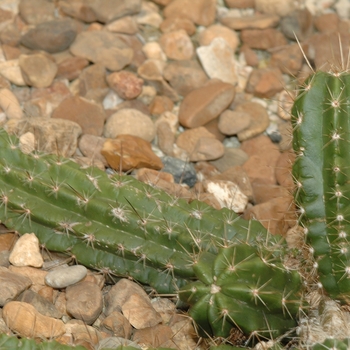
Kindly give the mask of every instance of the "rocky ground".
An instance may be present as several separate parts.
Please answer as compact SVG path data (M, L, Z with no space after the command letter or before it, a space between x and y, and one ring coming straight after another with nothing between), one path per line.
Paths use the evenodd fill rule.
M0 0L0 124L6 130L19 136L24 150L38 149L74 158L83 165L92 164L101 168L127 172L143 181L153 183L171 193L189 200L200 199L217 208L228 207L246 218L257 217L272 233L285 234L296 224L291 194L293 183L289 170L292 161L290 111L295 85L311 72L299 47L315 69L327 69L329 62L341 63L340 41L346 61L350 39L350 4L348 0L297 1L261 0L119 0L60 0ZM170 347L183 350L197 348L199 341L190 319L177 311L172 298L160 298L149 294L134 282L124 279L114 285L106 283L110 278L78 266L67 266L65 270L56 269L69 263L65 257L41 251L34 235L27 235L20 239L4 228L0 238L0 307L0 333L14 334L41 339L56 337L63 343L82 344L90 349L97 348L104 342L132 342L141 346ZM127 159L122 157L123 152L132 155Z

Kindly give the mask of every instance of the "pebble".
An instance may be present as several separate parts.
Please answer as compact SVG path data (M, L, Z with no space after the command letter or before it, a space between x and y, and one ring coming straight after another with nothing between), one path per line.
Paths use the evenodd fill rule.
M0 62L0 74L9 81L14 84L18 86L25 86L26 84L24 80L18 62L18 58L13 60L2 62Z
M19 65L24 81L27 85L39 88L47 87L51 85L56 75L58 68L56 64L52 58L46 54L39 53L35 54L26 55L24 54L19 57Z
M101 105L95 102L79 96L69 96L62 101L53 112L51 118L54 119L61 119L71 121L77 124L81 127L83 134L88 134L97 136L101 136L104 129L104 125L106 118L105 112Z
M164 15L166 18L171 17L186 17L193 21L196 24L204 26L208 26L214 22L216 13L216 0L172 0L164 9Z
M164 165L162 171L172 174L176 183L185 184L190 187L194 186L197 180L196 171L193 164L180 159L168 156L165 156L161 158Z
M164 33L160 38L159 42L161 47L168 59L179 60L187 60L191 59L194 53L194 47L192 42L186 31L182 29L178 30Z
M244 44L253 49L266 50L287 45L287 40L281 32L274 28L267 28L265 29L245 29L241 31L241 39Z
M88 134L84 134L79 138L79 142L78 147L82 154L90 159L99 161L103 163L106 168L108 164L105 158L106 157L103 157L101 153L100 153L103 147L103 145L106 140L105 138L94 135Z
M204 69L208 76L212 79L217 78L224 82L229 84L236 85L238 80L236 72L236 66L235 61L234 52L230 46L225 39L221 37L217 37L211 41L211 43L207 46L202 46L198 47L196 51L199 59Z
M210 45L210 44L214 39L219 38L223 38L233 51L234 52L237 48L240 43L239 37L236 31L230 29L225 26L218 24L213 24L205 29L199 33L199 38L198 38L200 46L205 46Z
M268 114L265 108L260 104L256 102L247 101L237 106L234 111L241 113L241 112L246 113L249 115L250 122L248 127L241 131L237 134L239 141L242 141L253 138L253 137L258 135L265 131L269 124L270 123Z
M64 19L57 19L37 24L33 29L31 29L25 34L21 38L21 44L30 49L35 50L41 50L45 51L49 53L54 53L63 51L69 48L75 39L77 34L77 30L75 22L72 19L66 18Z
M74 80L74 79L78 78L83 69L87 67L89 63L90 62L86 59L81 57L69 57L58 63L58 67L56 77L59 78L67 79L70 81Z
M230 181L220 180L203 180L203 186L206 191L213 194L216 199L220 204L221 208L225 207L237 213L243 213L248 203L248 198L240 189L238 185Z
M49 300L30 289L23 291L16 299L16 301L19 301L24 302L30 304L35 307L36 310L42 315L58 319L62 317L62 313L58 311L56 307Z
M203 87L195 89L186 95L180 106L179 115L179 120L180 124L186 127L191 128L202 126L214 119L218 117L220 113L228 107L232 101L235 95L235 89L233 85L216 80L212 80Z
M103 327L112 332L112 334L116 337L120 337L125 339L129 339L131 337L132 327L130 323L127 319L121 312L117 311L114 311L108 315L102 322Z
M154 326L162 322L162 319L159 313L154 310L151 303L146 294L142 295L136 294L131 294L124 302L121 307L121 310L123 314L133 327L137 329L142 329Z
M53 288L61 289L74 284L84 279L87 274L87 270L84 266L80 265L73 265L75 266L62 267L52 270L46 275L45 279L45 283Z
M159 43L155 41L154 41L146 43L142 48L142 51L148 59L153 59L162 61L166 62L167 58Z
M287 38L294 41L296 36L300 40L305 40L309 36L312 31L313 25L313 21L312 16L308 8L300 9L292 12L287 15L281 19L280 23L282 32Z
M121 134L113 139L107 139L104 144L101 153L106 159L109 166L114 169L119 171L121 166L122 171L128 171L134 169L144 168L145 167L158 170L164 167L160 158L152 151L151 144L147 141L139 137L128 134Z
M118 71L122 69L126 66L131 63L134 54L133 49L123 42L116 34L106 31L92 31L90 32L82 32L77 35L76 39L70 47L70 50L73 55L87 59L92 62L101 64L108 69L112 71Z
M163 60L153 59L147 59L143 64L139 66L137 72L140 77L155 88L158 94L167 96L168 97L175 102L179 100L179 97L177 93L169 84L163 77L163 71L165 62Z
M247 16L239 18L231 16L221 17L220 21L222 24L234 30L251 29L262 29L274 27L279 23L280 18L276 15L265 14L263 15L260 14L258 15Z
M19 136L34 129L35 131L35 143L39 151L55 154L67 157L71 157L75 153L77 146L77 141L82 132L81 127L76 123L72 121L62 119L52 118L48 119L39 117L30 117L32 118L13 119L9 120L4 126L4 129L11 134L15 134Z
M245 129L249 126L251 122L251 118L249 113L244 112L234 111L228 109L224 111L224 112L220 114L219 119L218 127L221 132L226 135L235 135L239 133Z
M65 333L64 323L60 320L45 316L41 314L31 305L25 302L14 301L10 301L2 308L3 318L7 326L11 329L11 331L24 337L30 338L51 339L59 336Z
M105 124L104 129L103 135L108 138L115 138L119 135L126 134L136 136L150 142L154 139L155 135L155 127L153 122L149 116L135 109L129 108L124 108L111 115L107 120Z
M224 155L220 158L216 160L210 161L210 164L214 165L220 172L223 172L227 170L231 167L239 165L243 165L249 158L249 157L246 152L239 148L225 148L225 150Z
M153 348L158 348L163 346L168 343L172 343L174 342L173 338L174 334L170 326L161 324L156 325L145 329L136 329L133 336L133 340L140 344L143 344L148 347ZM178 343L177 344L178 347Z
M196 27L192 21L188 18L184 17L171 17L164 19L160 25L160 30L164 33L166 33L179 30L185 30L188 35L190 36L194 35L196 31Z
M68 313L76 319L82 320L85 324L91 325L95 321L102 311L103 303L102 293L99 287L95 283L87 281L82 281L72 285L68 286L66 289L66 301L67 299L66 308Z
M21 275L17 273L10 271L5 267L0 266L0 306L4 306L8 302L16 298L21 292L25 290L31 286L32 282L29 278Z
M9 257L10 263L15 266L27 266L40 267L43 265L43 261L42 257L40 253L39 241L37 237L34 233L28 233L23 235L18 239L13 248Z
M201 87L208 81L208 77L203 69L199 63L195 60L185 60L183 61L172 61L167 63L163 70L163 76L165 80L169 82L170 86L181 96L186 96L190 92Z
M137 77L134 73L127 71L121 71L117 72L114 72L107 76L107 82L110 87L118 94L118 96L125 100L128 100L136 98L141 94L143 85L143 80Z
M21 119L23 116L23 112L18 100L11 90L4 88L6 89L0 89L0 107L5 113L7 119Z
M183 149L188 153L190 161L198 161L211 160L219 158L224 154L224 147L222 143L216 139L214 135L209 132L205 127L201 127L186 130L177 137L176 144L177 146Z
M130 16L126 16L119 19L115 20L111 22L106 25L106 29L107 29L112 32L121 33L131 35L135 34L138 32L138 28L137 23L134 17Z
M18 10L21 17L25 22L29 24L36 25L40 23L49 21L54 19L54 15L55 7L53 3L48 2L45 0L35 0L31 1L20 1L19 3Z
M255 9L261 13L274 14L282 17L285 16L295 9L296 4L294 0L286 0L282 1L278 0L255 0Z
M62 5L61 4L61 9L68 15L86 22L93 22L98 21L104 23L110 22L117 18L122 17L126 15L132 15L139 12L141 9L141 0L135 0L121 1L117 3L111 2L107 0L102 1L96 0L89 1L87 4L82 0L73 2L69 1L64 1Z

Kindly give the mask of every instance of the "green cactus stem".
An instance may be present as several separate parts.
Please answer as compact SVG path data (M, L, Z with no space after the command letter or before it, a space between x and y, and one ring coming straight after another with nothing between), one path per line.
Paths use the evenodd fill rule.
M193 266L198 280L182 287L179 292L180 299L192 305L189 312L198 325L202 335L214 334L223 337L228 337L232 328L236 327L246 334L254 334L269 338L278 336L296 326L296 320L301 304L301 280L298 272L290 270L283 265L284 245L280 246L276 238L272 237L265 241L257 241L253 244L237 243L225 248L221 248L216 257L203 251L198 260Z
M225 209L219 211L201 202L195 201L189 203L127 176L116 174L109 176L104 172L95 168L82 169L75 162L53 155L23 154L18 147L18 140L2 130L0 134L0 219L7 227L15 229L20 233L34 232L38 237L42 245L48 249L68 254L84 265L101 271L123 277L131 277L140 282L151 286L159 293L174 293L189 280L196 277L191 265L197 254L203 250L215 255L219 246L236 239L252 240L259 234L266 235L266 231L258 221L246 222L230 211Z
M299 222L304 227L307 241L310 245L315 258L315 270L319 276L319 286L324 288L333 299L345 301L349 299L350 285L350 247L349 243L350 227L350 82L350 74L346 71L342 72L336 71L330 72L324 72L320 71L310 76L304 83L295 100L292 110L293 138L293 147L296 154L296 160L293 166L293 175L296 183L295 200L299 208Z

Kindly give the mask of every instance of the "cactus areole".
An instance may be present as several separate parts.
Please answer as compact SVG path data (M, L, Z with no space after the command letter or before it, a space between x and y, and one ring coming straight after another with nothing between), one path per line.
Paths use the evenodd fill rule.
M299 209L299 222L303 226L307 239L315 258L315 267L318 271L319 283L333 299L345 301L350 299L350 247L349 243L350 233L350 106L350 75L345 69L343 73L334 69L334 72L317 72L310 76L301 87L292 109L293 143L296 158L293 168L293 176L296 184L295 201Z

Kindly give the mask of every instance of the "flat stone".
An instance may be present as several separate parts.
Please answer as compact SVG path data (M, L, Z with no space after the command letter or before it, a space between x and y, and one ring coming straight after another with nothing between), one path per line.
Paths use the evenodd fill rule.
M250 8L254 8L255 4L255 0L224 0L225 3L227 7L232 8L237 8L241 9Z
M119 71L129 64L132 60L134 54L132 49L121 40L116 34L106 31L94 31L90 32L82 32L78 34L74 43L69 47L73 55L85 58L92 62L101 64L108 69L112 71Z
M170 112L174 109L174 104L172 100L166 96L164 96L156 95L149 107L151 115L154 116L159 116L166 112Z
M61 289L65 288L82 280L86 277L87 273L87 269L81 265L72 265L74 266L56 268L56 269L50 271L45 277L45 283L53 288Z
M45 276L46 276L48 272L41 269L36 268L27 266L22 266L20 267L11 265L9 268L10 271L14 273L25 277L30 279L32 283L31 288L34 291L39 290L45 286Z
M156 131L158 146L162 152L166 154L166 155L173 156L173 151L175 140L175 136L171 129L171 127L168 122L163 121L163 122L157 124L157 131Z
M271 98L276 94L284 89L283 84L283 77L281 71L277 68L259 68L253 70L249 77L246 88L246 92L251 93L258 97L263 98Z
M221 132L226 135L235 135L247 128L250 124L251 121L250 114L243 112L229 110L225 110L224 112L220 114L219 118L219 122L218 126L220 131Z
M60 78L67 79L70 81L75 79L78 78L83 69L87 67L89 65L89 61L87 59L80 57L69 57L64 60L58 64L57 77Z
M164 95L170 98L174 102L179 100L179 97L177 93L169 84L163 77L164 61L156 59L147 59L143 64L139 66L137 72L140 77L146 81L149 85L153 86L160 95Z
M162 171L172 174L176 183L181 184L185 184L189 186L189 187L193 187L197 181L196 171L193 164L183 160L173 157L167 156L162 157L162 161L164 165Z
M47 153L56 154L61 156L70 157L75 153L77 146L77 140L82 132L81 127L75 122L67 120L55 118L50 118L30 117L32 118L13 119L9 120L4 126L4 129L11 134L17 135L17 137L28 132L32 132L35 136L35 144L37 150Z
M112 331L114 336L123 338L128 339L130 339L131 335L132 327L127 319L122 313L117 311L113 311L112 313L103 320L102 325L107 329L111 331Z
M286 47L280 49L272 53L270 62L271 66L278 67L282 73L288 74L296 77L301 70L304 58L301 50L298 44L291 44ZM303 49L306 51L306 48Z
M138 26L136 21L134 17L130 16L126 16L119 19L113 21L107 24L106 27L109 31L113 32L126 34L130 35L135 34L138 32Z
M60 52L68 49L76 37L77 33L76 23L71 18L66 18L64 19L57 19L50 21L41 23L37 25L22 36L21 40L21 44L33 50L42 50L51 53Z
M83 281L67 287L66 292L67 308L67 312L71 315L76 319L83 320L85 324L91 325L95 321L102 311L103 303L102 293L100 289L96 284L92 282Z
M182 29L179 30L165 33L160 37L159 42L164 52L169 59L178 60L187 60L191 59L194 53L194 47L192 42L186 31Z
M106 69L103 65L98 63L99 64L93 64L88 66L83 70L79 76L77 83L78 83L78 89L77 94L89 100L92 100L98 103L102 103L109 90L106 80Z
M274 27L278 24L280 19L279 16L275 15L264 14L264 15L259 14L259 15L246 16L238 18L238 17L227 16L220 19L220 22L224 25L234 30L251 29L262 29L267 28Z
M136 136L150 142L154 139L155 135L155 127L153 122L149 116L135 109L129 108L125 108L120 110L113 114L108 118L104 128L104 136L108 138L116 138L118 135L125 134Z
M125 71L113 72L107 76L107 82L110 87L123 99L127 100L137 98L141 94L143 85L143 80L137 77L134 73L124 70Z
M62 317L62 313L58 311L56 307L49 301L45 298L32 290L28 289L30 290L26 290L19 295L16 299L16 301L19 301L24 302L30 304L35 307L36 310L41 314L45 316L52 317L58 319Z
M46 54L40 53L35 53L28 55L22 54L19 58L19 64L24 81L29 85L39 88L47 87L51 85L56 75L58 68L56 64L53 59Z
M204 187L207 192L212 193L221 206L221 208L225 207L232 210L236 213L242 213L246 207L248 203L248 198L240 189L238 185L230 181L220 180L206 180L202 182Z
M210 161L210 164L214 165L220 172L223 172L227 170L231 167L239 165L243 165L248 159L249 157L246 152L238 148L225 148L225 152L223 156L220 158L216 160Z
M113 0L103 0L75 1L65 0L60 2L60 9L65 13L73 17L81 20L88 23L98 21L104 23L110 22L116 19L124 16L137 14L141 9L141 0L134 0L120 1L116 2Z
M120 166L122 171L127 171L133 169L144 168L144 167L158 170L164 167L161 160L152 150L150 143L139 137L125 134L121 134L114 139L107 139L101 151L101 153L106 159L109 166L116 170L120 170Z
M144 296L136 294L132 294L123 304L121 309L123 314L133 327L137 329L142 329L154 326L162 322L162 319L159 313L155 311L149 299L145 299Z
M196 27L192 21L188 18L184 17L179 17L175 16L177 17L169 17L163 20L160 26L160 30L164 33L166 33L179 30L185 30L188 35L191 36L196 32Z
M6 89L0 89L0 107L4 112L8 120L9 119L21 119L23 116L23 112L19 102L17 98L11 90L4 88Z
M233 30L222 25L218 24L213 24L205 29L199 33L199 42L200 46L205 46L210 45L210 44L214 39L219 37L224 39L233 51L235 51L240 43L240 41L237 33Z
M87 134L85 134L80 137L78 146L83 155L87 157L93 161L96 160L102 162L104 166L108 165L105 158L101 155L101 151L103 147L104 142L106 141L105 138L93 135Z
M142 296L145 300L145 302L149 301L149 298L143 288L136 283L131 281L127 279L121 279L114 285L111 288L105 296L105 308L104 313L107 317L116 311L120 311L124 303L129 299L131 295L137 295Z
M196 24L204 26L208 26L214 22L216 14L216 0L174 0L165 7L164 12L164 17L186 17L193 21Z
M217 78L224 82L234 85L237 83L236 65L235 61L234 52L230 46L225 39L221 37L217 37L211 41L211 43L207 46L202 46L198 47L196 51L199 59L204 69L208 76L212 79Z
M277 15L282 17L285 16L294 10L296 6L296 4L294 0L286 0L282 1L278 0L255 0L255 7L256 11L258 11L262 13L271 14Z
M159 324L154 326L141 329L136 329L133 335L133 340L139 344L143 344L150 348L158 348L164 346L164 344L172 343L174 334L170 326L163 324Z
M291 166L295 161L295 153L292 151L288 151L280 154L276 164L276 170L275 172L277 183L291 191L295 188L294 180L293 179Z
M190 128L201 126L218 117L220 113L228 107L232 101L235 95L235 89L233 85L219 81L214 80L205 86L192 91L185 97L181 104L179 112L179 122L184 126Z
M241 31L241 38L242 42L248 46L253 49L266 50L287 45L287 41L283 34L278 30L274 28L267 28L265 29L245 29Z
M282 32L287 38L291 40L295 40L295 35L300 41L304 41L312 33L313 27L313 17L307 7L306 8L293 11L288 14L281 19L280 23L280 27Z
M20 336L30 338L51 339L59 336L65 333L64 323L60 320L45 316L41 314L31 305L25 302L13 301L9 301L3 308L3 317L7 326L14 332Z
M13 248L10 255L9 259L12 265L19 266L26 266L41 267L43 264L43 259L40 253L39 241L37 237L36 237L34 233L28 234L28 233L23 235L18 239Z
M13 60L2 62L0 62L0 73L3 77L7 79L12 83L18 86L25 86L26 84L23 78L20 67L19 66L19 62L18 58Z
M31 286L32 282L29 278L13 272L9 271L7 268L0 266L0 306L3 306L10 301L14 299L23 291L27 289Z
M89 100L79 96L71 96L64 99L53 112L51 118L55 119L56 118L69 120L74 122L81 126L82 130L82 133L87 134L98 136L102 136L105 121L106 117L105 112L101 105Z
M32 0L30 1L20 1L19 3L18 10L21 17L26 23L35 25L47 21L54 20L55 16L55 4L45 0Z
M235 112L243 113L247 113L250 117L250 122L248 127L241 131L237 134L239 141L243 141L253 137L265 131L269 124L270 123L268 114L265 108L261 104L254 102L249 101L241 104L236 107Z
M252 185L254 193L254 203L257 204L263 203L275 198L282 197L286 197L291 193L284 187L279 185L275 185L258 182L257 181L252 183Z
M204 71L201 65L195 60L185 60L183 61L176 61L168 62L164 68L163 72L163 76L169 83L172 88L175 89L178 94L185 96L190 92L198 88L202 87L208 81L208 77Z
M289 195L291 196L285 197L279 197L275 198L263 203L253 206L248 210L244 214L244 218L248 220L254 218L260 221L265 228L269 230L272 234L276 234L284 236L291 227L295 226L296 222L295 214L289 214L294 213L292 204L293 202L293 196Z

